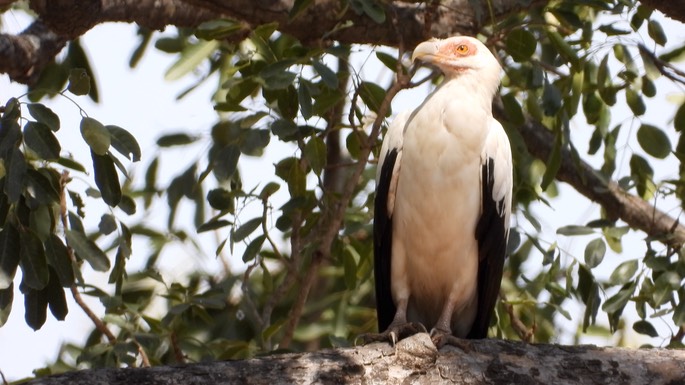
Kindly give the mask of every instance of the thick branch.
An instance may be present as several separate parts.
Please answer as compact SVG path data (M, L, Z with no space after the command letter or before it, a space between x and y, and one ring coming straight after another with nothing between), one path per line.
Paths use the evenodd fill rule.
M685 382L685 352L680 350L648 349L600 348L593 346L536 345L491 339L471 341L469 352L450 347L437 351L427 334L422 333L398 342L396 350L383 342L360 347L304 353L274 355L248 360L192 364L183 366L166 366L132 369L105 369L71 372L27 382L31 385L92 384L126 385L133 384L165 385L170 384L215 384L240 383L258 385L318 383L359 384L436 384L440 383L461 384L615 384L672 384Z
M641 0L640 2L645 5L651 8L656 9L663 13L667 16L673 19L681 22L685 22L685 0L672 0L668 1L658 0Z
M608 181L600 175L588 164L581 160L576 163L568 149L563 149L562 154L562 161L556 177L560 180L569 183L580 193L603 206L608 214L616 217L611 219L621 219L634 228L640 229L650 236L663 241L667 245L677 249L685 244L685 227L665 213L657 209L650 203L625 191L613 181ZM548 161L554 141L554 135L540 123L527 118L526 122L517 128L523 138L530 153L543 161ZM502 104L499 102L494 104L494 112L499 119L504 122L506 114Z

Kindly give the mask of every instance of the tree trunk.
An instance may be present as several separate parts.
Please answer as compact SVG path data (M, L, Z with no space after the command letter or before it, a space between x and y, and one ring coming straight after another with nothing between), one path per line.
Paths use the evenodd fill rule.
M448 346L438 352L427 334L421 333L398 342L395 349L385 342L352 348L333 349L307 353L277 354L248 360L199 363L180 366L166 366L130 369L104 369L77 371L34 380L27 383L33 385L86 384L90 385L105 384L113 385L156 384L263 384L267 385L288 384L436 384L441 383L460 384L685 384L685 350L604 348L588 345L578 346L542 345L492 339L464 341L466 351Z

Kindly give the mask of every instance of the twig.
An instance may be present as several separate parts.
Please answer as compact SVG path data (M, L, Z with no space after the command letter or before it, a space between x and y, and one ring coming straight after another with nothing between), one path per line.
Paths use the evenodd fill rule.
M670 341L670 344L678 343L682 343L683 338L685 338L685 325L681 325L678 331L675 335L673 335Z
M172 331L170 337L172 349L174 353L174 356L178 364L179 363L185 363L186 361L185 357L178 343L178 339L176 333Z
M3 385L9 385L9 384L5 377L3 372L2 371L1 369L0 371L0 376L2 379Z
M268 209L269 209L268 202L268 198L263 198L262 201L263 206L262 219L261 227L266 239L269 243L272 249L276 256L280 260L285 260L279 250L276 244L270 235L266 223L267 223Z
M505 308L510 318L511 324L512 327L522 341L530 343L534 335L535 325L529 329L520 319L515 313L513 305L507 301L506 297L504 293L500 293L500 297Z
M98 330L106 336L110 344L114 344L116 342L116 338L114 335L105 324L90 308L85 302L78 291L77 284L73 283L70 288L73 297L75 301L93 323ZM61 175L60 182L60 217L64 230L66 231L68 227L67 214L66 199L64 191L69 180L69 175L68 171L64 171ZM67 252L72 264L76 265L78 263L73 250L67 243Z
M279 345L279 348L284 349L288 348L292 340L295 330L300 319L311 288L317 275L319 268L324 260L321 254L317 252L312 257L312 261L310 265L305 278L301 285L299 293L294 305L291 311L291 315L286 323L284 335Z
M142 345L135 339L133 339L133 341L136 345L138 347L138 351L141 357L142 363L142 367L151 367L151 364L147 355Z
M291 258L290 263L294 268L287 271L284 279L278 287L272 294L265 305L262 311L262 321L263 323L262 330L270 325L271 321L271 316L276 305L280 303L282 299L297 281L298 272L297 268L300 264L301 256L301 249L299 243L299 232L302 220L299 213L295 213L293 219L292 225L291 248ZM270 336L264 343L265 350L271 350Z

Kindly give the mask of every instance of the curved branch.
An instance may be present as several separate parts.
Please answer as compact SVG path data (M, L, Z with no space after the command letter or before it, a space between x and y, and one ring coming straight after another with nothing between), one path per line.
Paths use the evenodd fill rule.
M561 165L556 176L557 179L568 183L586 197L604 207L609 215L615 215L614 220L620 218L632 227L642 230L651 237L659 240L677 250L685 244L685 226L681 225L678 220L674 219L648 202L625 191L615 181L608 181L583 160L575 161L568 149L563 149ZM523 138L530 153L534 156L544 161L548 160L555 140L553 134L539 122L526 117L526 122L517 128ZM506 113L500 99L493 106L493 112L499 120L506 121Z
M142 383L153 385L176 383L201 383L209 385L221 383L280 384L284 383L407 384L499 384L504 383L527 384L652 384L676 384L685 381L685 354L682 350L605 348L588 345L582 346L569 346L536 344L490 339L468 341L471 349L467 352L451 347L436 350L427 333L420 333L400 341L395 348L382 342L353 348L331 349L306 353L275 354L252 359L197 363L180 366L160 366L149 368L114 368L74 371L28 381L26 385L75 385L101 383L124 385Z

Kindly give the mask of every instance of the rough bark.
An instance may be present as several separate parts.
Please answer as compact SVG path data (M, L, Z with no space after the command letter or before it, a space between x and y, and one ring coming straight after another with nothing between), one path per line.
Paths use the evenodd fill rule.
M685 382L685 350L605 348L590 346L571 346L527 344L520 342L489 339L470 342L468 352L448 346L438 352L427 334L422 333L398 342L396 349L383 342L355 348L345 348L307 353L280 354L240 361L210 362L185 365L130 369L103 369L72 372L34 380L27 385L98 384L118 385L217 384L332 384L540 384L675 384Z

